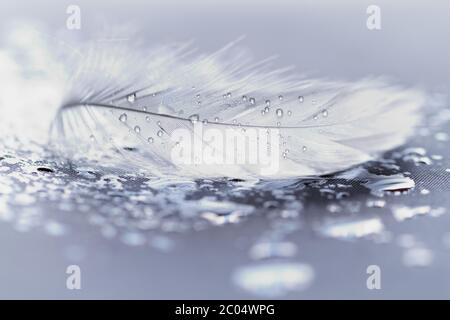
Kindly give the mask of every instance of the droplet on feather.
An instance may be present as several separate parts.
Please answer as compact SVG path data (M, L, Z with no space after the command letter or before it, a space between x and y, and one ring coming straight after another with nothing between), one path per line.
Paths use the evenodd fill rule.
M128 114L124 113L120 115L119 118L120 121L125 123L127 120L127 115Z
M131 94L127 96L127 100L128 102L132 103L134 102L136 98L136 94L134 93L132 94Z
M276 111L276 113L277 117L282 118L283 116L283 110L280 108L279 107Z
M198 114L194 114L190 116L189 115L189 119L193 124L199 121L199 116Z

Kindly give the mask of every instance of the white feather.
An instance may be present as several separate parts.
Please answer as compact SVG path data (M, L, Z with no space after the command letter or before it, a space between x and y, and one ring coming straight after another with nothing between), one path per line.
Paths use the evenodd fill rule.
M186 45L162 46L149 50L103 43L80 50L82 54L66 58L66 63L73 67L65 99L52 127L52 141L63 148L70 158L83 156L140 169L155 175L178 175L194 177L280 178L319 175L335 172L369 160L404 143L421 119L425 96L420 90L402 88L382 79L365 79L355 82L322 80L295 76L289 69L272 69L271 59L256 63L233 43L212 54L206 55L197 54ZM277 171L267 174L262 173L261 164L236 163L230 164L182 164L173 162L173 148L177 146L170 136L178 129L183 128L194 134L194 128L189 118L197 114L200 120L208 119L207 127L217 129L225 135L227 129L238 130L254 128L263 128L277 133L281 139L275 147L280 149ZM270 111L262 115L267 100L270 100ZM126 123L118 120L124 112L127 116ZM275 113L278 108L284 110L281 118ZM135 95L135 102L129 102L131 95ZM298 100L299 95L304 97L303 103ZM214 143L208 147L216 148Z

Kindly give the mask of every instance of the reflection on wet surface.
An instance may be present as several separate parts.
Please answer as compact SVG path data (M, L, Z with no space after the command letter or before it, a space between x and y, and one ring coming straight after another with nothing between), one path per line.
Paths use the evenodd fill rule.
M404 250L402 260L405 267L427 267L435 261L433 251L409 234L393 234L389 227L393 222L398 223L423 216L437 219L448 210L426 199L436 191L424 187L417 175L420 169L433 170L436 176L448 176L445 157L429 156L424 148L405 148L386 154L384 159L364 164L330 176L296 180L246 181L225 179L211 180L162 179L129 172L123 172L94 163L61 163L47 148L34 144L9 149L7 140L0 159L0 218L22 233L37 228L51 236L60 237L71 233L72 221L69 217L75 215L96 228L106 238L132 246L149 246L153 249L170 254L181 237L174 236L215 228L225 228L229 225L244 224L256 216L268 221L268 227L255 239L244 248L253 263L235 266L230 282L254 295L282 296L288 292L306 290L316 278L313 266L299 257L299 244L291 240L292 234L312 232L317 237L348 241L364 239L378 243L395 243ZM67 255L82 261L87 248L75 246L67 249ZM421 200L402 204L401 200L412 196ZM20 145L20 141L13 141L15 146ZM445 143L438 134L440 143Z

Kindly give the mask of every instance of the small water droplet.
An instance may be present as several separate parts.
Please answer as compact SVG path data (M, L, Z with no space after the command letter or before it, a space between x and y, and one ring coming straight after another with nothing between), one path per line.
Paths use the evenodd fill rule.
M256 103L255 98L253 98L253 97L249 99L250 104L253 105Z
M136 133L140 133L141 129L139 126L135 126L134 129L134 130Z
M246 97L248 96L244 95L242 97L242 101L245 102L246 102L248 98Z
M162 137L163 133L163 131L162 130L158 130L157 135L158 137Z
M269 107L270 107L270 103L271 104L270 100L266 100L265 103L266 106Z
M146 116L145 120L146 118L146 122L147 120L149 123L150 119L150 116Z
M219 122L219 118L217 117L215 117L214 121L217 122Z
M136 98L136 94L134 93L131 94L127 96L127 101L131 103L132 103L134 102Z
M189 117L189 121L190 119L191 123L195 123L199 121L199 116L198 114L194 114L190 116Z
M231 98L232 96L231 92L228 92L226 96L228 97L226 98Z
M278 97L281 102L283 100L283 96L281 95L278 96Z
M124 113L120 115L119 120L122 122L126 122L127 120L127 115L128 114Z
M270 108L266 106L264 109L264 112L267 113L270 111Z
M283 116L283 110L280 108L279 107L276 111L276 114L278 118L282 118Z
M299 96L298 99L300 103L303 103L304 101L304 97L303 96Z
M303 152L306 152L307 151L307 147L305 146L303 146L302 149Z
M287 114L289 115L287 116L292 116L292 111L288 110Z
M145 106L143 106L142 109L143 111L147 111L147 107Z
M154 141L153 137L149 137L147 141L150 143L153 143Z
M322 115L323 117L327 117L328 116L328 112L325 108L323 111L322 109Z

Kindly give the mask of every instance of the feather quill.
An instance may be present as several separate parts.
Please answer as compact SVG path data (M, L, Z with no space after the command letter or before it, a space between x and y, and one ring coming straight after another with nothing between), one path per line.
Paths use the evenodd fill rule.
M271 59L254 63L247 52L240 49L234 41L217 52L207 55L198 54L187 45L162 46L149 50L108 43L87 46L82 50L83 54L70 56L70 63L73 67L65 98L53 122L51 132L52 142L72 159L80 156L138 169L159 176L217 177L252 178L285 178L329 174L378 157L384 152L403 144L420 121L425 98L423 91L391 84L383 79L365 79L355 82L325 80L296 76L290 68L282 69L273 68ZM172 139L177 130L183 129L194 137L193 141L204 139L195 133L195 124L204 121L204 128L215 129L223 135L255 129L263 129L269 135L277 135L276 143L269 145L269 152L276 153L277 169L265 173L261 163L206 163L199 161L192 163L177 163L173 158L174 150L180 143ZM228 153L213 141L203 141L211 153ZM243 152L235 146L232 151Z

